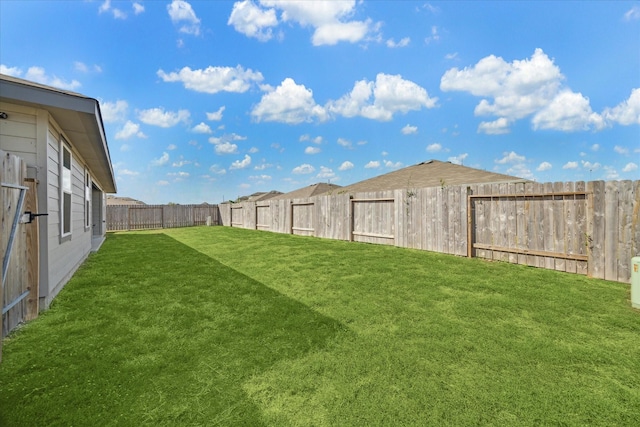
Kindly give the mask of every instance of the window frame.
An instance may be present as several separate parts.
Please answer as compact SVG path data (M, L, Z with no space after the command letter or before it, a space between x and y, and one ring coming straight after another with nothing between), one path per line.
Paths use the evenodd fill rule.
M91 185L92 181L89 169L85 167L85 178L84 182L85 186L84 202L85 216L85 232L91 228L92 217L91 206Z
M70 240L73 230L73 154L70 145L62 136L60 140L59 167L59 198L60 220L60 233L61 241ZM68 152L68 168L65 166L66 160L65 152Z

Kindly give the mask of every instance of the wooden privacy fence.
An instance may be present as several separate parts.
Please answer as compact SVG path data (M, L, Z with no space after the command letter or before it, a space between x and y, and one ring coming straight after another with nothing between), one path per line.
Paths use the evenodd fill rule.
M2 287L0 294L0 306L2 313L0 320L0 329L2 338L21 323L38 317L38 293L39 251L37 222L29 223L23 213L27 211L37 212L37 184L35 180L26 178L26 165L22 158L0 151L1 160L0 175L1 188L0 193L0 216L2 232L0 236L0 257L2 261L2 269L0 269L0 280ZM2 343L0 339L0 361Z
M220 219L219 210L217 205L107 205L107 231L114 231L136 230L147 229L170 228L204 225L220 225Z
M640 181L545 183L510 183L407 189L351 194L339 191L304 199L283 199L220 205L221 224L228 226L343 240L392 245L464 256L497 260L587 275L614 281L629 282L631 258L640 255Z

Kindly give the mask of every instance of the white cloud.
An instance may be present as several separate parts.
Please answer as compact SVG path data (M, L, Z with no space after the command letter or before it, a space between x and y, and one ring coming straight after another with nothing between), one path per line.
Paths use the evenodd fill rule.
M417 133L418 129L417 126L412 126L408 124L401 129L401 133L405 135L413 134Z
M566 169L577 169L578 167L578 162L572 161L568 162L561 168Z
M222 175L226 174L226 170L218 165L216 163L209 168L209 171L213 173L218 175Z
M459 54L457 53L459 52L453 52L455 53L450 53L445 55L445 59L449 60L453 60L458 59Z
M122 144L120 148L120 151L125 152L131 151L131 146L127 144Z
M199 36L200 32L200 20L196 15L192 7L187 1L181 0L174 0L166 7L172 22L176 25L180 26L179 31L183 33Z
M273 35L272 27L278 26L278 20L274 9L262 9L250 0L246 0L234 3L232 11L227 23L228 25L232 25L236 31L264 42L270 40Z
M162 156L160 158L152 160L151 164L154 166L161 166L166 165L169 161L170 157L168 153L167 152L163 152Z
M634 171L638 170L638 165L632 162L629 163L628 162L622 170L622 172L626 172L625 173Z
M261 175L254 175L247 177L251 180L258 181L267 181L272 179L273 178L269 175L263 174Z
M524 163L520 163L512 166L506 171L507 174L530 180L535 179L533 174Z
M89 67L85 64L84 63L79 61L75 61L74 64L74 68L75 70L80 72L85 73L89 72Z
M621 177L620 176L616 169L612 168L613 167L604 166L605 172L606 172L604 178L606 180L617 180Z
M536 171L543 172L552 169L552 164L548 162L545 161L541 163L540 164L536 169Z
M348 161L344 161L340 166L338 169L340 171L344 171L348 170L353 169L354 165L352 162Z
M245 69L239 65L235 67L219 67L210 66L204 69L192 69L189 67L184 67L177 72L166 73L161 69L157 71L157 75L165 82L182 82L185 88L199 92L213 94L224 91L226 92L243 93L250 89L252 84L261 82L263 78L262 74L249 69Z
M308 146L305 150L305 154L317 154L321 152L321 150L319 147Z
M397 169L402 167L403 165L403 163L398 161L399 162L394 162L386 160L385 159L384 164L386 168L390 168Z
M497 135L510 133L510 128L509 130L510 123L508 119L501 117L494 121L488 122L483 121L479 124L477 132L480 133L484 133L490 135Z
M369 161L364 167L364 168L371 169L375 168L379 168L381 165L379 161Z
M464 160L468 157L468 153L464 153L457 156L453 156L448 158L448 161L454 164L461 165L463 164Z
M128 103L123 100L118 100L115 102L100 102L100 109L102 118L104 122L109 123L119 122L125 120L128 109Z
M0 64L0 74L3 74L15 77L20 77L23 73L21 69L17 67L9 67L3 64Z
M624 125L640 124L640 88L634 88L631 93L628 99L617 106L613 108L606 108L603 113L606 120L618 123Z
M297 174L309 174L315 172L315 168L312 165L308 164L302 164L302 165L295 167L292 171L292 173Z
M135 176L139 175L139 172L126 169L121 169L116 171L118 175L131 176Z
M601 165L599 162L592 163L588 161L581 161L582 167L585 169L593 170L597 170L600 169Z
M499 159L494 161L499 164L516 163L524 162L526 160L525 156L523 156L519 155L513 151L509 152L504 152L503 154L503 158Z
M134 12L135 15L138 15L144 12L145 10L144 6L140 3L138 2L134 2L132 5Z
M122 129L115 134L115 139L123 139L125 140L135 136L139 138L148 138L140 129L140 125L136 123L130 122L132 121L127 121L124 125Z
M324 24L316 29L312 37L312 43L314 46L329 45L334 45L343 41L354 43L363 39L371 29L371 20L365 21L335 22Z
M390 121L395 113L403 113L419 110L423 107L432 108L436 106L437 98L430 98L426 90L415 83L404 79L399 75L390 75L379 72L374 83L364 80L357 81L354 85L352 91L336 101L331 101L326 105L328 111L347 117L360 116L371 119L382 121Z
M179 168L177 167L182 167L187 165L192 164L192 161L187 160L183 159L181 159L177 161L172 163L172 167Z
M599 144L594 144L591 146L591 150L597 152L599 150L600 146Z
M426 44L430 44L431 42L435 42L440 40L440 38L439 31L437 26L432 26L431 29L430 36L425 37L425 42Z
M254 154L259 152L259 149L256 147L252 147L249 149L249 153L252 154Z
M251 163L251 158L249 155L245 155L243 160L237 160L233 162L229 168L230 170L247 168Z
M33 66L27 69L24 79L65 90L69 90L71 91L75 90L82 85L78 80L66 81L56 76L51 76L47 74L44 68L36 66ZM1 72L8 71L15 73L13 74L8 74L17 77L21 77L22 71L17 68L4 68Z
M320 179L329 180L335 178L336 176L332 169L324 166L320 166L320 171L316 176L316 178Z
M176 150L178 148L175 144L169 144L169 146L167 146L167 150L171 150L169 151Z
M298 124L304 122L310 122L316 119L324 122L328 117L325 109L315 103L312 91L304 86L296 84L294 80L290 78L286 78L275 90L264 95L260 101L251 111L251 115L259 122L264 121L279 122L291 124Z
M428 145L426 149L426 151L433 153L439 152L442 151L442 145L438 143L433 143L429 145Z
M215 145L215 152L218 154L236 154L238 151L238 145L234 144L227 141L226 142L222 142Z
M168 173L167 176L175 178L175 180L176 182L181 181L189 177L191 175L187 172L181 171L178 172Z
M192 132L204 134L211 134L212 132L210 126L203 122L200 123L192 128Z
M99 14L105 13L110 11L114 17L114 18L119 19L125 19L127 18L127 14L123 11L120 9L116 8L112 8L111 4L111 0L105 0L100 6L98 10L99 10Z
M154 108L146 110L142 110L138 112L138 117L143 123L166 128L172 127L181 122L187 123L190 117L190 114L188 110L180 110L176 112L166 111L162 108Z
M633 7L624 14L624 20L627 21L637 20L640 19L640 6L636 5L633 6Z
M216 111L214 112L206 112L207 120L212 121L221 121L223 117L223 113L227 107L223 106Z
M589 100L580 93L575 93L568 90L564 90L557 95L546 107L536 113L533 118L532 122L534 129L545 129L565 131L576 131L593 129L600 130L606 125L601 115L593 112L590 106Z
M626 155L629 154L629 150L628 148L616 145L613 150L617 153L622 155Z
M167 186L171 184L168 181L164 180L160 180L156 182L156 185L161 186Z
M365 39L367 35L376 30L377 25L372 24L371 20L359 21L351 21L347 19L354 14L357 5L355 0L339 1L293 1L271 0L260 0L260 4L265 7L272 7L280 10L282 22L294 22L303 27L310 26L315 29L311 39L314 46L331 45L344 41L354 43Z
M499 118L494 122L483 122L478 130L487 133L508 133L508 126L516 120L533 115L532 124L535 129L551 129L565 131L573 131L589 129L600 130L605 124L603 117L591 110L588 98L562 87L562 82L565 78L553 61L540 49L536 49L530 59L516 60L510 63L499 57L492 55L485 57L472 67L461 70L453 67L442 76L440 88L444 91L465 91L482 98L474 110L476 116L494 115Z
M260 171L273 167L273 165L271 164L265 163L261 163L263 164L257 165L253 168Z
M352 144L351 141L348 140L343 138L338 138L337 143L341 146L345 148L351 149L352 148Z
M396 43L393 38L389 39L386 43L387 47L392 48L400 48L408 46L410 42L410 37L405 37L400 40L400 41Z

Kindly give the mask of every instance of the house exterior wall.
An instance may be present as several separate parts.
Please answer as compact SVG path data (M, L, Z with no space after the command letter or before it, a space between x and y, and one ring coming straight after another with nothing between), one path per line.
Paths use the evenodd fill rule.
M8 114L8 118L0 121L0 149L16 155L24 159L27 164L29 176L38 179L38 211L46 212L49 216L39 218L40 238L40 308L45 309L92 250L92 226L86 227L85 178L86 164L74 147L74 141L62 132L59 126L46 110L18 105L0 101L0 110ZM71 203L72 209L71 236L61 238L60 181L60 145L61 137L65 140L72 153L71 170ZM106 197L97 183L90 182L90 197ZM100 213L103 220L107 214L90 211L91 224L97 223ZM104 235L103 229L99 228L99 237ZM93 209L94 204L89 202L89 210Z
M4 102L0 102L0 110L9 114L8 119L0 121L0 149L18 156L22 158L28 164L34 165L37 164L37 110L34 108L11 104Z
M52 300L86 258L91 251L91 228L85 227L85 174L86 166L83 160L74 148L73 141L61 132L53 119L49 118L48 122L47 145L47 176L48 226L47 240L49 265L47 273L48 283L45 290L41 288L41 297L45 297L41 303L44 308L48 307ZM60 199L60 151L62 137L71 151L71 236L61 237L61 223L62 217Z

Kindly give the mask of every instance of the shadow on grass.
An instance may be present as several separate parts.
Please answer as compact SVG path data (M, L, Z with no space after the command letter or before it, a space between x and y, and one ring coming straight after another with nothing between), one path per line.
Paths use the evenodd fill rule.
M163 234L111 234L99 252L90 258L58 297L49 311L6 340L0 372L0 425L219 425L263 425L260 411L245 394L241 385L282 360L299 358L324 348L346 329L340 324Z

